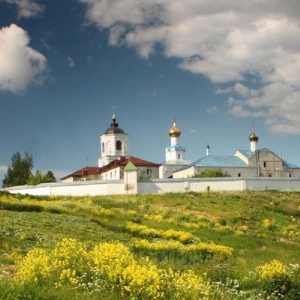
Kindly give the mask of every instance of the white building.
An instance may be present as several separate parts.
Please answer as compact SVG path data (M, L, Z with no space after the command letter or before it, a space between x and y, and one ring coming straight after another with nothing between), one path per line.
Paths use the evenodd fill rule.
M300 178L300 168L297 166L287 162L271 151L266 148L259 150L258 147L258 137L255 132L252 132L249 137L250 143L250 150L237 150L234 155L211 155L208 147L206 150L206 156L203 157L173 173L173 178L183 178L192 177L208 169L221 169L232 177L273 177L278 178L291 177Z
M116 121L117 119L115 114L113 113L111 126L105 131L105 133L100 136L100 142L101 156L98 160L98 167L102 167L119 158L120 157L129 157L129 144L128 135L123 129L119 127L118 123Z
M169 131L170 141L170 146L166 147L165 152L166 161L160 166L159 171L159 178L163 179L164 178L171 178L173 173L179 169L191 163L191 161L189 161L185 160L185 148L181 145L179 143L179 138L181 134L181 133L180 129L176 126L176 122L174 121L173 125Z
M129 155L129 141L128 134L120 127L116 121L117 119L115 114L113 113L111 126L100 136L100 147L101 155L98 159L98 167L85 167L60 179L64 182L82 181L91 180L117 180L124 179L124 169L129 162L133 163L137 168L137 174L138 178L152 179L159 177L159 168L160 164L145 160Z

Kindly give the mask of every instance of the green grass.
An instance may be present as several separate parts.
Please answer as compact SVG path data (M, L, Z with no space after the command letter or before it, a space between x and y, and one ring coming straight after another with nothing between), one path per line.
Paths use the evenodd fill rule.
M78 295L68 288L59 291L40 287L26 287L12 290L5 282L13 277L17 263L30 250L37 247L51 251L63 237L73 238L91 248L98 243L117 240L130 247L132 237L147 239L152 242L157 237L146 234L142 236L129 230L127 226L136 222L161 232L171 229L191 233L195 239L207 243L221 244L234 249L233 255L225 260L211 259L202 260L194 255L177 257L169 253L159 254L131 249L137 259L147 255L157 265L166 269L171 268L178 271L191 270L200 275L206 272L213 281L226 281L226 277L240 280L250 272L254 271L256 266L262 265L276 259L286 265L299 263L300 231L300 193L267 191L263 192L246 191L242 192L197 193L152 195L80 197L40 197L0 194L0 280L0 291L1 299L92 299L83 295ZM107 292L102 299L116 299L118 296L111 292Z

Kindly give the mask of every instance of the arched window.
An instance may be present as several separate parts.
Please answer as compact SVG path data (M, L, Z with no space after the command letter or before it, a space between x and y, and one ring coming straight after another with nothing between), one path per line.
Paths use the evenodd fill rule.
M122 145L121 141L118 140L116 143L116 150L122 150Z
M102 144L102 153L105 153L105 145L103 141Z

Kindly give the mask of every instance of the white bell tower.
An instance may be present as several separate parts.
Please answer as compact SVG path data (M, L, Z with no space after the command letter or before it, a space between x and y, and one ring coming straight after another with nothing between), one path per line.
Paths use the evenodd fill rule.
M180 129L176 126L176 122L174 121L173 125L169 131L169 135L171 139L171 145L167 147L165 151L166 153L166 162L171 161L181 161L185 159L185 149L183 146L179 145L178 140L181 133Z
M250 134L249 138L250 142L250 149L253 153L254 152L258 150L258 140L259 138L254 131Z
M129 156L129 147L128 134L124 132L124 130L118 126L117 119L115 114L113 113L111 126L105 131L105 133L100 136L100 142L101 156L98 160L98 167L102 167L110 163L110 162L119 158L122 156L126 157Z

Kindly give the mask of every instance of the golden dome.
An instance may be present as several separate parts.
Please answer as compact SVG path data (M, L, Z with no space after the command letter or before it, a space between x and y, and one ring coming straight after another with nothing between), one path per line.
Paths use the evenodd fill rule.
M258 141L259 137L257 136L255 132L252 132L249 137L249 140L252 141Z
M169 136L172 137L178 137L182 134L181 133L180 129L176 126L176 122L174 120L174 123L170 130L169 131Z

